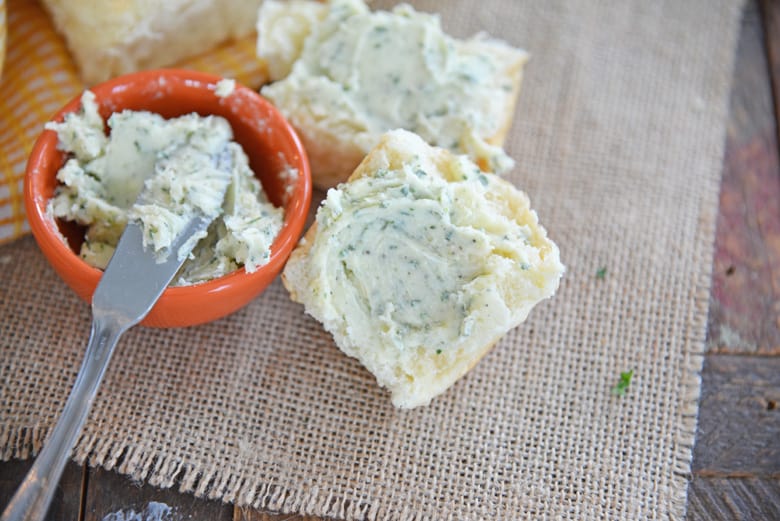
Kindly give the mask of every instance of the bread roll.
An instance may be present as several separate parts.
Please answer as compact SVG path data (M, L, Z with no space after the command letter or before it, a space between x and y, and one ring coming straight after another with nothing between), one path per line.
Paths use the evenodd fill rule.
M111 1L89 0L43 0L43 4L50 13L57 29L63 35L86 83L91 85L117 75L144 69L170 65L180 60L206 51L223 41L252 34L261 0L121 0Z
M299 132L309 154L314 184L321 188L331 187L345 180L384 132L399 127L415 132L429 143L467 154L485 171L502 172L511 168L514 162L500 149L511 123L527 53L481 34L466 40L455 39L443 33L438 16L419 12L407 5L399 5L391 11L370 12L362 0L292 1L265 0L258 16L258 55L268 62L272 80L279 80L261 89L262 93L277 105Z
M316 221L289 259L282 278L293 299L304 304L306 312L321 322L343 352L358 359L392 395L394 406L408 408L427 404L467 372L504 334L522 322L536 304L554 294L564 270L557 247L547 236L524 194L496 175L484 173L465 156L457 156L444 149L431 147L413 133L398 130L387 133L343 185L331 190L317 213Z

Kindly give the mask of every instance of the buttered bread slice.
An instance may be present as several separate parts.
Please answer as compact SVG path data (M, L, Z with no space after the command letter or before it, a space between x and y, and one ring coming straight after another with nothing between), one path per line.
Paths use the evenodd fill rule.
M344 185L330 191L317 213L316 222L290 257L282 278L293 299L304 304L306 312L321 322L343 352L358 359L392 395L393 404L404 409L427 404L467 372L506 332L521 323L536 304L554 294L564 270L557 247L547 236L525 194L495 175L483 173L471 159L427 144L414 133L398 130L385 134Z
M168 0L164 1L138 0L41 0L49 12L58 31L63 34L85 82L91 85L116 75L173 64L180 60L205 52L221 42L249 35L253 32L260 0Z
M278 80L260 91L279 108L297 129L310 157L314 185L323 188L332 187L346 179L384 132L398 128L414 131L429 143L469 155L483 170L500 173L511 168L513 162L501 148L511 123L527 53L481 34L466 40L458 40L444 33L438 16L417 11L404 3L389 11L371 12L362 0L292 1L265 0L259 11L258 26L258 55L267 62L271 79Z

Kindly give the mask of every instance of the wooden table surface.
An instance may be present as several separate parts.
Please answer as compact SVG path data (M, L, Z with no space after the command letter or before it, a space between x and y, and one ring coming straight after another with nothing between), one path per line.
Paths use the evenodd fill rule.
M713 269L708 330L708 352L704 361L700 414L689 492L688 520L780 520L780 163L778 159L780 136L780 0L748 0L743 16L731 100ZM213 521L314 521L312 517L274 515L241 509L211 501L135 483L116 473L69 463L47 519L54 521L120 521L134 518L129 512L136 512L142 521L173 520ZM30 466L29 460L0 463L0 506L4 506Z

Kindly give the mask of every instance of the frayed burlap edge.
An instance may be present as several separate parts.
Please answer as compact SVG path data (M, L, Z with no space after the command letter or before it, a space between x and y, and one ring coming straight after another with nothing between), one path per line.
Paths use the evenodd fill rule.
M99 467L125 475L135 481L146 482L155 487L164 489L178 486L179 492L263 511L332 517L339 519L376 521L385 518L392 513L381 506L356 503L347 499L337 498L316 487L303 491L293 491L277 485L254 483L248 480L214 468L204 472L169 455L146 451L140 447L98 440L94 437L81 436L72 459L80 465L87 464L92 467ZM0 447L7 448L0 453L0 460L33 458L41 449L50 429L42 427L15 429L4 427L0 431ZM416 521L422 519L421 515L406 507L400 512L392 511L405 521Z
M142 448L119 443L110 443L92 438L81 437L74 459L77 463L113 470L136 481L145 482L159 488L170 488L176 486L180 492L250 508L260 511L303 514L354 520L375 520L384 519L391 514L397 514L377 505L358 504L347 499L339 498L316 487L301 491L292 491L279 485L255 483L249 480L215 468L204 471L196 470L194 465L186 464L170 455L150 453ZM422 519L418 513L406 508L400 514L400 519L411 521Z
M702 189L696 249L700 271L694 287L693 305L689 310L692 338L683 339L687 346L683 351L683 376L680 384L682 401L679 408L678 427L672 482L678 485L677 492L671 496L670 514L676 519L684 519L687 513L688 501L688 487L692 477L691 468L698 421L699 403L701 392L701 373L704 362L715 244L719 200L725 154L727 118L730 112L730 96L725 96L722 106L718 108L724 116L724 126L716 157L721 157L721 166L713 181ZM733 39L723 43L733 50L725 67L730 73L728 77L728 93L732 90L741 20L741 15L732 19L735 26L728 32ZM740 13L744 12L745 0L741 0L737 8Z

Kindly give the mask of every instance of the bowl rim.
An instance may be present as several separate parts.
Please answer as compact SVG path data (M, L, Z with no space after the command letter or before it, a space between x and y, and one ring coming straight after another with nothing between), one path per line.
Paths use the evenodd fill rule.
M237 285L251 285L252 280L264 278L269 271L280 270L300 237L307 217L312 195L312 185L310 167L305 149L300 138L292 126L276 107L254 90L236 82L235 89L261 105L272 114L300 157L299 165L290 165L298 170L298 175L289 198L283 206L284 212L283 224L271 246L271 253L268 262L249 274L243 266L221 277L185 286L168 286L159 300L185 300L196 296L200 297L219 293ZM88 264L62 240L56 221L48 215L47 208L50 199L35 191L35 180L37 167L54 160L62 163L57 168L58 172L68 155L57 148L58 140L55 130L44 129L35 142L28 158L24 176L24 202L30 228L36 240L52 250L65 271L82 273L93 293L103 271ZM153 79L167 78L201 83L210 90L215 90L218 82L226 78L208 73L183 69L164 68L148 70L126 74L84 89L95 92L99 107L101 95L106 95L116 88L126 89L128 84L147 83ZM48 121L62 121L66 114L77 111L81 103L82 91L54 114Z

